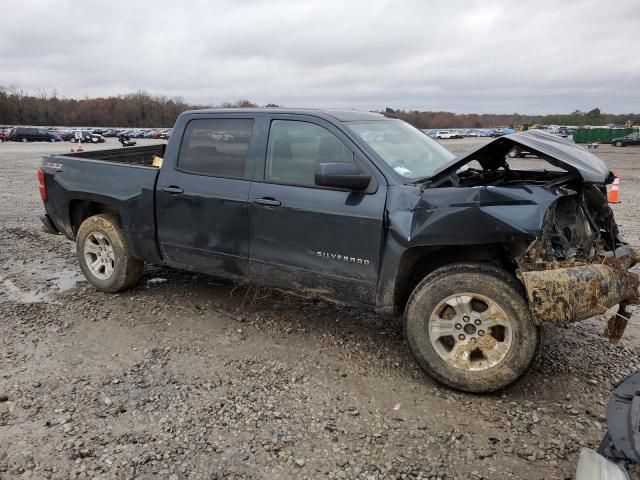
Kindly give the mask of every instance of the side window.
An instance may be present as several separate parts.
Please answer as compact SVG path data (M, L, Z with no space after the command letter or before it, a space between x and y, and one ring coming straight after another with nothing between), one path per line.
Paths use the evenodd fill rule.
M267 149L265 172L265 181L306 186L315 186L314 178L316 167L319 163L353 163L353 154L336 136L323 127L303 121L274 120L271 124Z
M178 169L190 173L212 176L246 178L246 168L247 152L254 122L254 119L194 119L187 124L181 146L177 165Z

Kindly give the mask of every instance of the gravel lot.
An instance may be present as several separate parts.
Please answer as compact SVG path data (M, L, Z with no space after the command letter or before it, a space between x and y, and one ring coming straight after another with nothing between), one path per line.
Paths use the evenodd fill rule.
M37 216L42 210L35 173L43 153L69 151L71 144L1 144L0 152L0 478L152 478L176 480L190 478L365 478L493 479L498 478L571 479L580 446L596 447L603 436L604 407L613 383L640 367L640 329L635 321L620 344L614 347L602 335L602 318L545 331L546 341L539 364L518 383L495 395L466 395L439 386L416 367L402 338L400 327L360 311L268 290L236 286L203 276L149 265L140 287L115 296L96 292L81 277L71 241L43 233ZM640 249L640 149L603 146L596 152L622 174L621 204L614 207L623 234ZM485 141L481 139L443 141L457 153Z

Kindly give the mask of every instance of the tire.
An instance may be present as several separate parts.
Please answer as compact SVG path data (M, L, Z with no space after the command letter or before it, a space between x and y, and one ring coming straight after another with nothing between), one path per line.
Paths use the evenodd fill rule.
M624 145L621 141L617 141L616 143L615 141L615 146L618 147L623 147Z
M416 286L407 304L404 321L405 335L413 356L426 373L445 385L467 392L491 392L509 385L525 373L532 363L540 346L539 329L533 324L532 317L518 281L503 270L487 264L459 263L443 267L428 275Z
M509 158L515 158L520 157L520 154L518 149L516 148L518 147L515 147L509 151L507 155L508 155Z
M28 139L23 137L21 141L24 143L27 143L28 140L26 140Z
M80 266L84 275L90 284L100 291L114 293L134 286L138 284L143 274L144 262L132 257L118 216L111 214L100 214L88 218L81 224L76 237L76 249ZM97 268L90 264L91 260L101 261Z
M51 138L50 141L51 143L55 143L56 139L55 141L55 138Z

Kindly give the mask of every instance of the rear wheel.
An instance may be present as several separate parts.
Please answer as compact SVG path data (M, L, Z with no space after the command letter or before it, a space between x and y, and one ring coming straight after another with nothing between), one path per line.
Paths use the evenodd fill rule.
M118 217L111 214L100 214L88 218L81 224L76 237L77 254L80 266L89 283L99 290L112 293L129 288L137 284L142 277L144 264L141 260L132 257Z
M429 275L416 287L409 300L405 313L405 334L413 355L424 370L437 380L456 389L472 392L490 392L501 388L513 382L525 372L533 360L539 343L538 329L533 323L528 307L522 295L517 281L507 273L493 266L481 264L454 264L439 269Z

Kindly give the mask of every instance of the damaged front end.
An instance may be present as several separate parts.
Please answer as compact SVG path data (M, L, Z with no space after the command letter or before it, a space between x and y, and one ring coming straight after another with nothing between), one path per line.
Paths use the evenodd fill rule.
M606 185L613 181L613 176L602 160L571 142L534 131L505 136L453 160L437 175L430 179L430 187L465 187L497 192L501 188L523 186L539 199L548 193L555 197L538 214L539 221L535 238L518 244L510 253L515 262L515 270L525 289L535 324L549 323L564 324L585 319L608 312L617 305L618 309L608 322L605 333L612 341L621 338L630 316L626 309L627 305L640 303L638 289L640 281L638 274L628 271L640 260L640 256L620 238L613 213L607 201ZM512 148L522 148L535 154L553 168L534 171L517 169L508 163L506 155ZM516 223L521 224L532 218L522 209L523 216ZM478 163L482 169L472 168L474 162ZM540 201L537 205L542 209L545 205Z
M546 322L560 324L586 319L606 312L618 304L618 308L609 321L605 333L612 341L621 338L630 315L625 306L640 302L638 291L640 280L637 274L628 270L640 260L638 254L621 240L611 209L606 202L606 189L583 183L579 191L569 191L548 210L540 234L516 260L519 268L518 275L524 285L535 322L539 324Z

